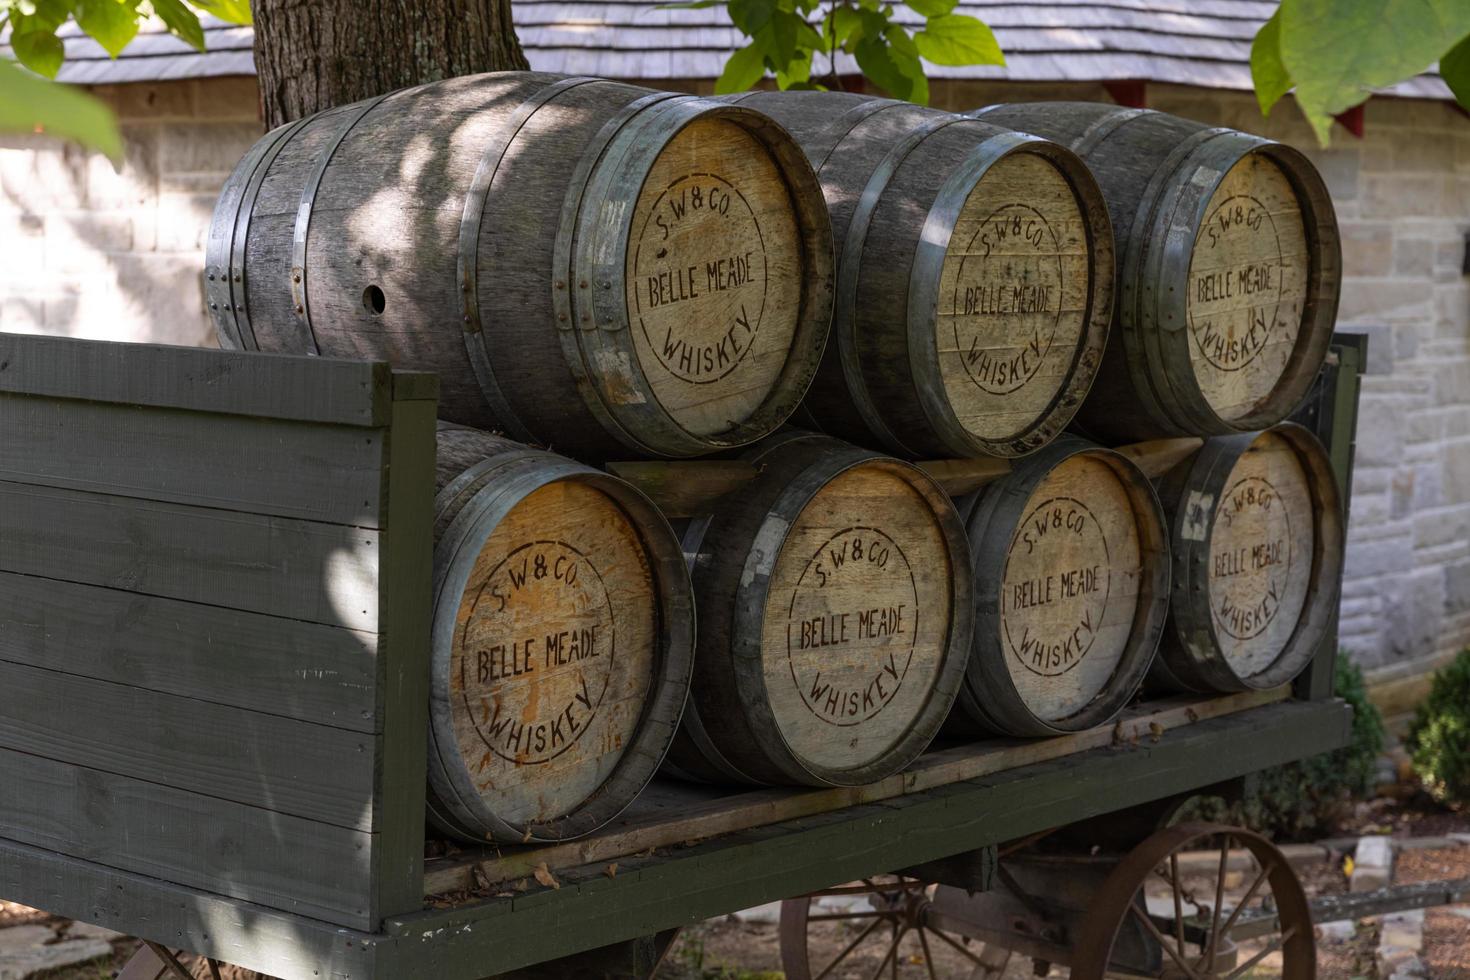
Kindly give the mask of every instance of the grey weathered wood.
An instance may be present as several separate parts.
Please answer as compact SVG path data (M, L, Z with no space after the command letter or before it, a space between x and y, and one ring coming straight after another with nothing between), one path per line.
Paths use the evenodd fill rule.
M378 669L373 681L382 706L382 735L376 760L377 777L373 784L373 807L377 839L372 851L371 920L375 926L383 917L415 908L420 899L423 873L429 679L424 648L430 620L430 596L425 584L431 576L435 399L414 396L437 393L437 385L425 385L422 377L395 375L393 410L387 445L389 468L386 508L387 533L380 566L380 625Z
M0 391L45 396L363 426L383 425L388 420L389 366L375 362L293 357L239 358L225 352L191 348L81 341L64 338L0 334Z
M5 482L0 482L0 569L27 574L367 630L377 628L378 531Z
M98 402L0 395L0 479L326 522L374 527L378 524L382 439L378 432L354 433L350 439L337 427L162 409L125 407Z
M122 933L189 950L285 980L319 980L322 976L348 980L371 980L373 959L379 944L393 942L364 932L171 883L154 876L124 871L0 837L0 895L25 897L32 905L72 919L95 923Z
M89 767L260 808L364 831L374 830L374 814L370 806L376 741L373 736L29 666L0 662L0 746L60 762Z
M831 298L831 232L814 177L787 135L747 110L610 81L522 72L463 77L400 91L383 100L327 110L285 134L254 199L235 193L251 172L244 166L232 176L210 239L208 274L228 278L233 290L212 309L224 340L270 350L389 358L397 366L430 369L442 378L442 416L584 456L686 456L759 438L779 425L800 401L825 341ZM637 194L657 152L690 120L717 117L734 123L759 140L777 163L800 227L799 308L771 312L800 318L786 367L765 404L717 433L693 433L659 403L626 329L624 270L612 257L626 242ZM251 330L239 330L242 308ZM367 299L374 288L383 310Z
M0 825L9 839L84 860L354 928L369 928L370 851L372 835L79 766L0 748ZM23 890L12 894L23 901L30 896Z
M0 661L12 662L360 732L379 731L378 708L374 687L378 638L375 634L266 615L12 573L0 573L0 609L5 610L0 635Z
M1113 245L1103 196L1079 159L1064 147L993 125L918 106L842 93L810 92L752 92L734 100L769 114L793 132L816 169L832 216L839 268L832 341L803 408L817 426L831 434L911 458L931 456L1023 455L1047 443L1071 420L1097 371L1112 314ZM1022 191L1002 178L985 184L1000 162L1019 153L1045 160L1068 183L1088 254L1080 330L1047 351L1044 363L1062 376L1053 395L1031 399L1037 385L1019 387L981 423L950 394L938 351L943 330L939 311L953 305L942 297L941 266L952 246L958 254L969 250L967 239L980 221L959 222L967 207L1000 214L1007 206L1054 218L1055 203L1037 187ZM1015 343L1012 334L1025 329L1022 315L996 317L996 327L982 339L998 347Z
M1335 319L1341 275L1341 255L1336 220L1327 188L1311 162L1296 149L1272 141L1152 111L1126 109L1107 104L1051 102L992 106L971 114L986 121L1033 132L1072 147L1086 161L1106 196L1118 249L1119 288L1114 325L1096 385L1078 415L1078 423L1093 437L1112 443L1176 435L1213 435L1267 428L1290 413L1309 389L1325 354ZM1289 176L1299 202L1310 261L1296 346L1274 390L1250 411L1233 419L1218 413L1200 389L1191 366L1186 298L1190 290L1189 263L1210 196L1233 166L1253 153L1265 157Z

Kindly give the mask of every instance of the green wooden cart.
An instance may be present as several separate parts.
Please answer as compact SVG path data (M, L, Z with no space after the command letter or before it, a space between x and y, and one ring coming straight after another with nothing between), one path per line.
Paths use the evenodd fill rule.
M140 937L150 943L125 976L168 976L173 949L285 978L479 978L543 965L542 975L642 976L675 928L747 907L903 870L873 886L869 910L931 908L934 881L960 887L969 898L1016 876L1005 869L1018 844L1065 825L1111 827L1139 837L1170 801L1345 744L1351 711L1331 694L1336 630L1291 689L1138 703L1114 727L1055 739L937 746L905 773L864 788L720 790L656 782L622 818L585 840L517 849L451 849L426 841L424 823L430 540L436 378L370 363L0 335L0 897ZM1341 486L1349 487L1363 337L1341 335L1302 420L1326 439ZM1036 938L1054 952L1071 940L1051 933Z

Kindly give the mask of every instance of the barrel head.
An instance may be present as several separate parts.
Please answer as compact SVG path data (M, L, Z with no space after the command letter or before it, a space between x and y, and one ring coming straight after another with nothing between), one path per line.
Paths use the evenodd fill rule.
M981 441L1005 441L1032 430L1072 379L1090 308L1092 263L1086 215L1069 180L1055 164L1040 154L1022 151L1009 154L993 164L972 187L956 219L941 268L934 331L940 374L949 404L963 428Z
M1254 414L1271 397L1297 355L1310 282L1311 258L1299 194L1280 166L1264 153L1251 151L1239 159L1227 172L1207 204L1190 259L1186 308L1191 343L1188 354L1200 392L1214 412L1229 423Z
M680 427L697 436L716 436L757 413L780 381L798 331L802 296L803 246L786 180L767 146L739 124L717 117L697 119L675 135L656 158L639 192L628 227L625 279L627 313L636 357L655 399Z
M564 480L545 484L514 505L482 544L459 602L450 654L448 726L459 759L490 812L511 827L551 822L575 810L604 785L635 736L658 671L658 590L639 528L607 494L583 483Z
M923 716L933 716L934 687L952 654L954 557L932 503L915 486L911 469L880 461L849 468L818 490L792 523L776 558L768 590L763 627L764 677L769 705L786 746L804 763L836 771L867 767L891 752Z
M998 643L1016 693L1037 718L1052 724L1075 715L1101 694L1118 671L1133 638L1144 574L1135 489L1125 486L1113 466L1084 452L1064 459L1043 478L1026 501L1012 535L1001 574Z
M1210 537L1209 604L1217 644L1230 669L1242 679L1261 674L1280 658L1299 623L1313 578L1316 520L1310 478L1297 451L1283 436L1269 431L1261 433L1232 467L1219 498Z

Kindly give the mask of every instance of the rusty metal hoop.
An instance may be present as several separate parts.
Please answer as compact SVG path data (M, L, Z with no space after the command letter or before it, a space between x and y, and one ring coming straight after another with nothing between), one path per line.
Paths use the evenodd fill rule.
M1298 878L1284 855L1266 837L1243 828L1205 823L1185 823L1156 832L1125 856L1098 889L1073 944L1072 980L1102 980L1111 971L1115 940L1130 919L1137 920L1157 941L1165 957L1160 975L1195 980L1231 980L1245 975L1267 955L1280 949L1282 956L1281 980L1315 980L1315 943L1309 905ZM1221 852L1207 928L1187 923L1181 907L1183 894L1178 858L1180 853L1217 840ZM1232 931L1241 928L1243 912L1264 885L1269 885L1275 916L1251 916L1256 934L1274 936L1242 964L1233 956ZM1225 878L1232 840L1249 851L1258 870L1244 897L1222 922ZM1156 872L1172 885L1174 913L1161 929L1142 897L1145 884ZM1186 952L1190 938L1200 950L1197 958ZM1232 956L1224 956L1225 947L1232 947Z

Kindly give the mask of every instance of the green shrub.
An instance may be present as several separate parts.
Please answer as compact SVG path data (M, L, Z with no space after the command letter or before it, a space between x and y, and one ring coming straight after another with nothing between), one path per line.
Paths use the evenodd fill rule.
M1466 649L1435 674L1428 697L1417 709L1406 740L1414 768L1427 791L1441 803L1470 803L1470 649Z
M1281 841L1312 839L1331 832L1343 818L1352 800L1371 793L1377 757L1382 750L1384 730L1380 711L1368 700L1362 671L1341 652L1336 660L1336 694L1355 709L1349 743L1338 750L1260 772L1247 796L1232 803L1214 796L1192 801L1186 811L1188 817L1248 827Z

